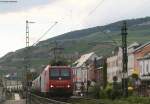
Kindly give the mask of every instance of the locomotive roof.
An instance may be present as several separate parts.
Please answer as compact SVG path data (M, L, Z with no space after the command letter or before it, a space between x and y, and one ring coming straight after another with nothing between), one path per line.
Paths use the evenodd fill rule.
M71 68L68 66L50 66L50 68Z
M55 66L47 65L44 69L44 70L48 70L50 68L72 68L69 66Z

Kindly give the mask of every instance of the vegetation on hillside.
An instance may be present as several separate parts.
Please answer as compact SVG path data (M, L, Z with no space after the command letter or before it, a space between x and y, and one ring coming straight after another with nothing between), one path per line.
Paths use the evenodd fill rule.
M70 61L70 62L75 60L77 58L82 54L93 51L97 53L98 55L102 55L107 56L111 54L112 50L116 47L121 45L121 33L120 28L121 30L122 21L118 21L120 22L113 23L105 26L99 26L87 29L70 32L44 41L39 42L36 47L32 47L31 46L29 55L31 64L31 68L34 68L38 70L42 70L42 66L43 66L49 63L52 57L51 54L50 49L54 46L54 42L57 41L59 45L65 49L64 52L65 57L66 57L71 60ZM150 29L149 31L150 23L150 17L146 17L146 18L137 19L127 20L128 28L128 45L135 41L141 43L145 43L150 40ZM14 52L11 52L6 55L0 59L0 70L23 70L24 68L24 64L23 60L26 54L23 48Z

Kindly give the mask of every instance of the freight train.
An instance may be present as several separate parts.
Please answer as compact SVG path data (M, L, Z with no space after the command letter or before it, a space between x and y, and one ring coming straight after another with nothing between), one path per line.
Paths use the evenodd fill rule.
M32 89L34 92L35 93L40 94L46 96L58 96L60 95L69 97L70 96L73 94L73 76L71 67L65 66L53 66L47 65L45 69L42 72L36 79L32 81Z

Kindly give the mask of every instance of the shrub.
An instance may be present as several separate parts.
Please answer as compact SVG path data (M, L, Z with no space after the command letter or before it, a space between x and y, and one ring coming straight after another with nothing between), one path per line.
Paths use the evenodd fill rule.
M100 88L99 84L95 84L95 85L89 88L89 96L93 97L94 98L99 98L100 96Z
M108 84L104 90L107 97L107 98L111 98L112 96L112 85L110 84Z
M128 87L128 95L131 96L133 95L133 87L129 86L131 87Z
M114 82L112 86L112 84L108 84L104 90L104 96L105 94L107 98L112 99L120 98L122 94L122 91L119 83L115 82L115 84Z
M101 95L99 95L101 99L103 99L107 98L107 96L106 91L101 89L99 93Z

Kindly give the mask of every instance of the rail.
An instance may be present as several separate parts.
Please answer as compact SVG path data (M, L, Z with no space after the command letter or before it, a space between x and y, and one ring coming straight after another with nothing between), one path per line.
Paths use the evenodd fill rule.
M43 97L33 94L31 94L31 98L32 102L35 102L37 104L70 104L70 103L59 101L56 100Z

